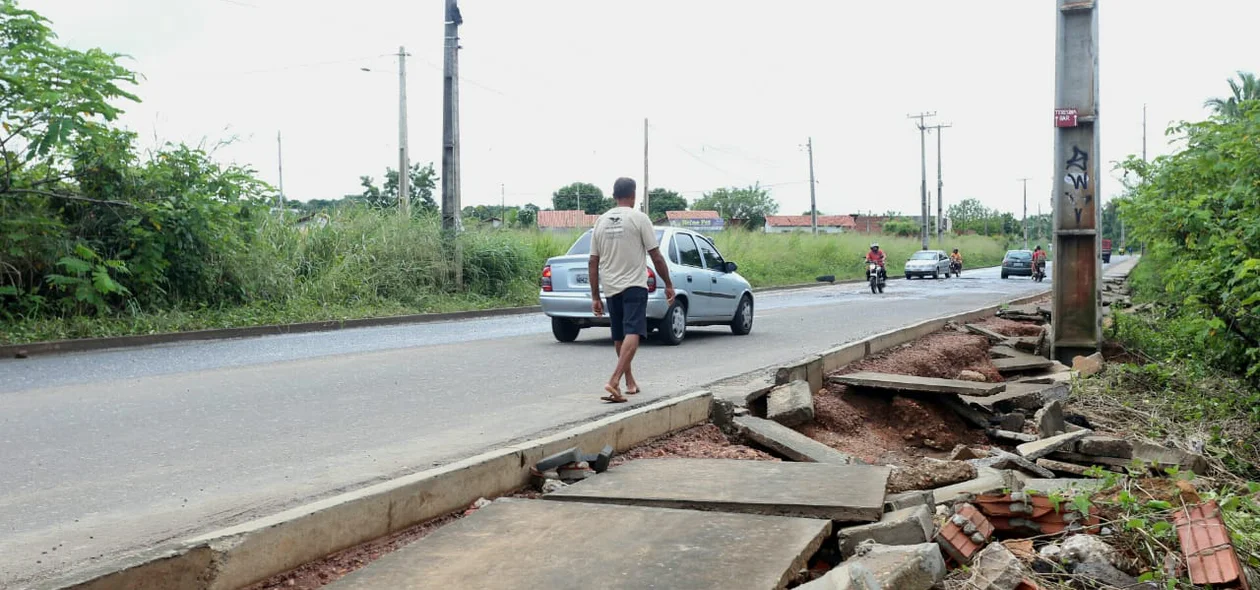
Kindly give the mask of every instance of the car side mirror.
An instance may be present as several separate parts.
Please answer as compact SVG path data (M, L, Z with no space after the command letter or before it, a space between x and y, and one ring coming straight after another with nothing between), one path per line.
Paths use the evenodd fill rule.
M727 261L725 263L723 271L728 274L737 272L738 267L736 263Z

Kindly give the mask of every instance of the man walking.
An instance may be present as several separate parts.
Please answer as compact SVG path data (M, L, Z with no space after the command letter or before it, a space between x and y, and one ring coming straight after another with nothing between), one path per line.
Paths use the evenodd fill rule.
M673 305L675 293L666 263L660 252L650 218L635 208L636 184L633 179L623 177L616 180L612 192L617 206L603 214L597 221L593 231L588 269L592 296L592 311L596 317L602 317L605 311L601 295L601 281L607 296L612 336L619 360L605 389L608 395L600 398L608 403L623 403L627 401L619 387L624 375L628 395L640 392L630 368L641 339L647 336L646 316L648 293L648 275L645 260L650 256L659 280L664 280L667 303Z

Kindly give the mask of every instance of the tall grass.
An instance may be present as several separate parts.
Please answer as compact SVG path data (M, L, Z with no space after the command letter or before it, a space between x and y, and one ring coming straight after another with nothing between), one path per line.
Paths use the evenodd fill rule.
M741 231L731 231L714 235L715 242L725 258L738 264L740 274L756 287L778 286L810 282L822 275L835 275L838 279L861 278L865 273L863 261L871 243L878 242L887 255L889 274L894 275L903 273L905 260L922 247L919 239L853 234L821 234L816 236L805 233L775 234ZM992 239L979 236L946 237L944 248L948 252L957 247L964 258L965 267L973 268L1000 264L1004 251L1001 244ZM931 248L938 248L933 240Z

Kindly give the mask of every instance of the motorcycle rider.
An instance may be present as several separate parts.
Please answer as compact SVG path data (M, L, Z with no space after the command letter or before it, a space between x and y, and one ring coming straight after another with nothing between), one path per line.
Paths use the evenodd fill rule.
M955 248L950 255L950 260L960 268L961 268L963 262L963 258L960 253L959 249Z
M874 263L878 265L880 274L883 275L885 272L885 264L886 256L877 243L872 243L870 246L870 250L866 255L866 262Z
M1032 258L1034 271L1041 270L1044 272L1044 265L1046 261L1046 253L1042 249L1040 245L1036 245Z

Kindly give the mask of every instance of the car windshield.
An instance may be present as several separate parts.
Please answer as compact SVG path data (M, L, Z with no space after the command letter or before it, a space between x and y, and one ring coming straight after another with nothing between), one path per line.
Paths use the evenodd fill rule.
M594 230L588 230L578 239L568 251L566 255L581 255L590 253L591 241ZM658 245L663 239L664 230L660 229L656 229L655 234Z
M1022 251L1009 251L1005 256L1009 259L1016 260L1031 260L1032 256L1032 252L1020 250Z
M937 260L937 253L929 251L921 251L917 252L911 256L910 260Z

